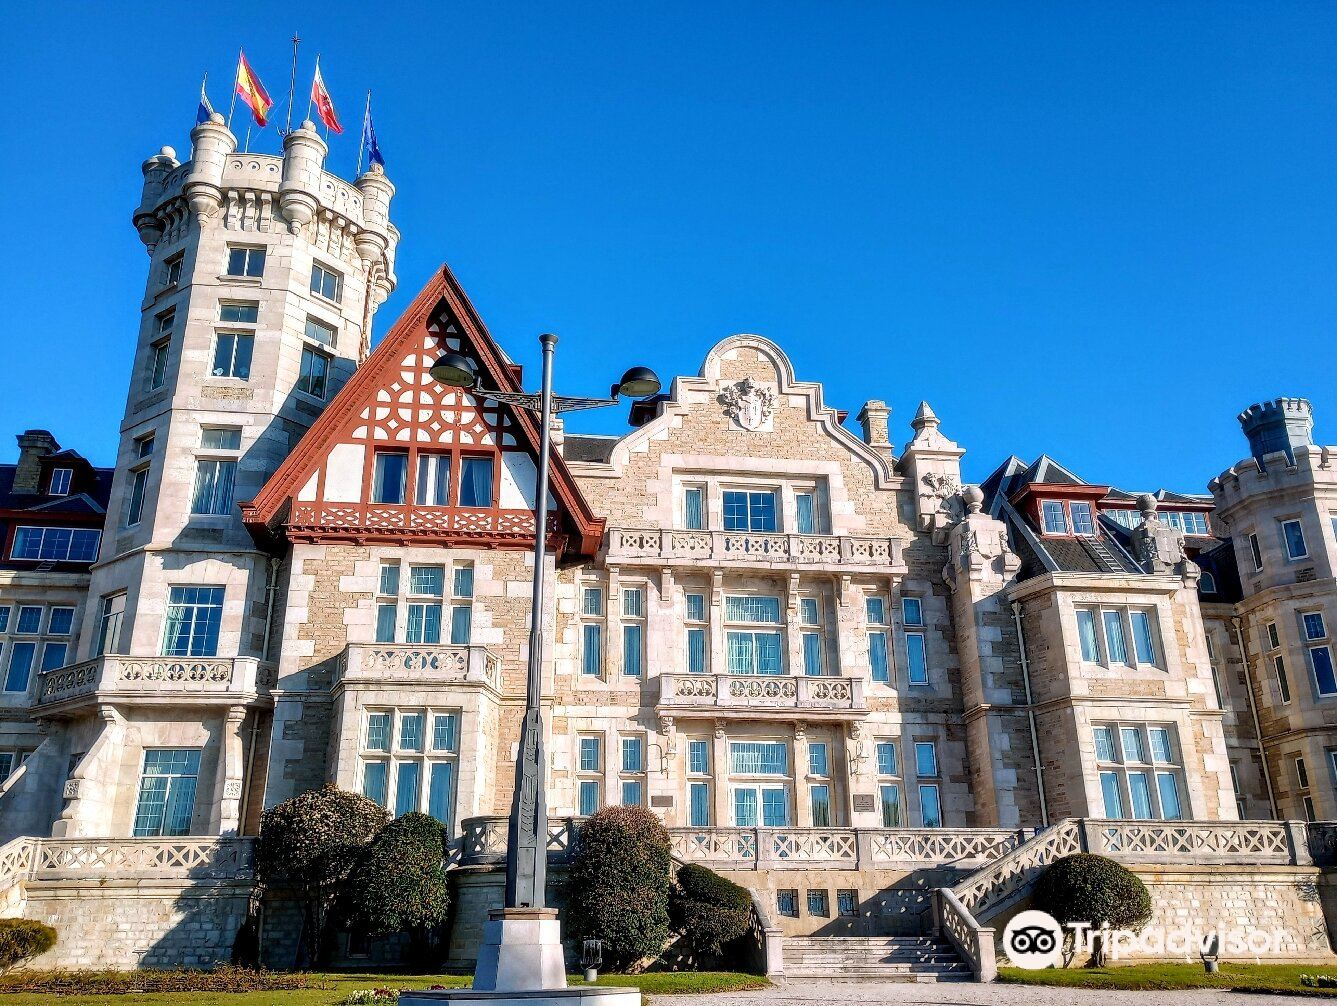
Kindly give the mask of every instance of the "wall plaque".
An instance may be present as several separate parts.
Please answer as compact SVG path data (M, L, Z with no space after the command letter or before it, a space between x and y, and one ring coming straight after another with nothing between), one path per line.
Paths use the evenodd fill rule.
M670 808L674 806L674 797L671 795L651 795L651 807L658 808Z
M874 812L877 808L877 802L875 796L869 794L857 793L853 795L853 808L855 812Z

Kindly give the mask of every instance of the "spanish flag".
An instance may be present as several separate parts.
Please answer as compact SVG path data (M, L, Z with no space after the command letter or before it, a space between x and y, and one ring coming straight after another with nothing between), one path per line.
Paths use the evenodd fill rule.
M236 92L252 111L256 122L262 129L266 126L269 113L274 104L257 75L253 72L242 50L239 55L236 79Z

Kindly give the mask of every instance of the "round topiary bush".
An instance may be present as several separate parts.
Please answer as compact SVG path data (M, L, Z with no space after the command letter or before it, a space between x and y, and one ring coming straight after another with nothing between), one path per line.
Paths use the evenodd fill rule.
M305 792L264 812L255 855L257 880L264 886L284 885L293 887L301 899L306 917L302 935L306 963L322 962L327 948L329 916L338 894L374 837L391 819L386 810L373 801L328 784L321 789Z
M749 891L705 867L688 863L680 868L670 895L669 912L673 928L682 935L687 946L696 954L719 954L724 945L744 935L749 927L752 898Z
M0 919L0 975L18 967L51 949L57 941L56 929L38 921L19 918Z
M351 928L373 934L408 932L417 941L445 921L449 900L444 862L446 834L440 822L425 814L413 812L394 820L378 833L351 874L341 902L342 916Z
M1112 928L1138 931L1151 919L1152 911L1150 895L1144 883L1132 872L1110 859L1093 854L1075 854L1056 861L1048 867L1037 883L1034 892L1034 907L1049 914L1062 924L1083 922L1097 928L1106 923ZM1097 941L1094 963L1103 963L1104 947Z
M582 826L570 872L569 920L579 938L603 940L604 963L611 970L621 970L646 957L659 956L670 933L668 910L671 860L669 836L662 823L644 807L608 807L594 814Z

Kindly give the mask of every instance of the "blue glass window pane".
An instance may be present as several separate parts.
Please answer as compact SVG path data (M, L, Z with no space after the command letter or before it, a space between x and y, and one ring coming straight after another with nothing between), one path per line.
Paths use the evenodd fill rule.
M395 596L399 593L400 577L400 567L398 563L383 563L380 568L378 592L383 595Z
M709 787L707 783L692 783L689 787L689 827L710 827L710 810Z
M1117 761L1112 731L1108 726L1099 726L1094 729L1094 736L1097 761L1112 762Z
M450 644L455 645L468 645L471 640L471 630L472 606L468 604L455 604L451 608Z
M1063 504L1057 501L1044 501L1042 506L1044 529L1046 533L1066 534L1068 529L1066 516Z
M410 566L409 594L437 597L441 597L444 589L444 568L440 566Z
M42 672L65 666L68 647L66 643L52 643L45 644L43 652L41 666Z
M74 609L70 607L53 607L50 613L48 625L48 633L54 635L67 635L71 632Z
M813 497L810 493L800 493L795 495L797 523L797 534L815 534L815 527Z
M43 608L39 606L26 606L20 606L16 632L23 634L37 634L40 629Z
M386 806L388 786L388 768L387 763L381 761L365 762L363 773L363 795L382 807Z
M686 597L686 617L688 621L705 621L706 617L705 595L697 593L688 593Z
M1160 772L1157 776L1157 783L1163 818L1167 820L1177 820L1182 817L1182 813L1176 779L1172 773Z
M407 610L406 641L410 643L427 644L438 644L440 640L441 618L441 603L410 603Z
M902 609L903 621L906 626L918 626L923 625L922 600L916 597L904 597L902 601Z
M379 603L377 607L376 630L375 642L391 643L395 642L395 631L397 611L397 606L393 603Z
M780 601L779 597L746 595L744 596L727 596L725 600L725 617L728 622L780 624Z
M1146 611L1135 610L1129 613L1133 631L1136 655L1138 662L1152 664L1156 663L1156 655L1150 617Z
M449 831L451 820L454 764L449 762L436 762L431 765L430 772L428 813L442 823Z
M1123 622L1120 612L1111 610L1102 612L1108 649L1111 662L1122 663L1127 663L1127 653L1124 634Z
M924 828L938 828L942 826L939 787L935 785L921 785L919 789L921 813Z
M877 761L879 775L894 776L898 775L897 752L895 742L878 742L876 746Z
M767 788L762 791L762 822L764 827L783 827L788 825L788 806L786 792L782 789Z
M421 766L417 761L399 763L397 767L395 809L393 814L397 817L419 809Z
M754 633L756 643L757 673L767 675L777 675L783 672L781 652L781 638L779 633L764 633Z
M687 633L688 667L689 673L705 673L707 664L706 654L707 650L706 630L698 628L688 628Z
M907 633L906 637L908 665L908 679L911 684L928 684L929 680L926 664L925 639L923 633Z
M642 659L642 626L638 624L623 625L623 672L626 676L639 677L643 674Z
M391 713L386 712L377 712L368 715L365 747L370 750L383 751L389 751L390 743Z
M877 682L889 683L889 664L886 632L871 632L869 636L869 656L872 679Z
M599 795L598 782L587 780L579 782L579 815L588 816L594 814L599 808Z
M622 758L622 772L640 772L644 770L643 741L640 737L624 737L621 742Z
M460 497L459 506L484 508L492 506L493 468L493 460L489 458L465 458L461 461Z
M1101 659L1093 611L1085 609L1077 609L1076 614L1081 650L1082 660L1097 662Z
M597 624L585 624L582 628L583 645L582 656L582 673L591 676L600 676L602 669L602 626Z
M1135 772L1128 775L1133 818L1140 820L1150 819L1152 815L1149 780L1146 773L1140 772Z
M810 787L810 798L813 827L830 827L831 823L829 786L824 785Z
M755 789L735 789L734 796L734 824L738 827L755 827L757 823L757 793Z
M916 773L920 776L936 776L938 772L938 766L936 758L936 745L932 742L916 742L915 750Z
M1124 817L1122 802L1117 773L1111 772L1101 772L1100 777L1104 806L1104 816L1108 819L1120 819Z
M408 464L408 457L406 453L377 451L375 455L373 482L373 503L400 504L405 503L405 493Z
M425 716L421 713L400 715L399 749L417 752L423 751Z
M787 755L789 750L784 742L735 742L730 745L732 771L737 774L786 774L788 766Z
M689 744L689 772L696 774L707 774L709 770L709 742L701 740L691 740Z
M882 822L883 827L899 827L902 823L901 809L899 799L899 786L889 784L880 786L880 798Z
M1073 530L1076 535L1094 535L1094 523L1090 504L1083 502L1075 502L1070 505L1073 524Z
M815 742L809 745L809 773L818 776L827 776L829 772L828 748L825 742Z
M1319 694L1326 695L1337 693L1337 677L1334 673L1334 667L1330 649L1325 646L1310 649L1310 657Z
M685 527L690 530L705 530L705 520L703 492L700 488L690 488L685 491L684 498L684 519Z
M822 638L819 633L811 632L802 633L802 640L805 674L809 676L820 676L823 672L822 649Z
M623 806L638 806L643 802L642 797L642 787L639 781L624 780L621 785L621 802Z
M8 692L26 692L29 684L30 674L34 659L36 644L29 642L19 642L11 645L9 662L5 679L4 690Z
M580 739L580 770L589 772L600 770L600 743L598 738L584 737Z
M1143 747L1141 731L1133 727L1125 727L1120 730L1124 761L1141 762L1147 761Z
M1307 554L1307 549L1300 521L1287 521L1283 523L1283 528L1288 557L1292 559L1304 558Z

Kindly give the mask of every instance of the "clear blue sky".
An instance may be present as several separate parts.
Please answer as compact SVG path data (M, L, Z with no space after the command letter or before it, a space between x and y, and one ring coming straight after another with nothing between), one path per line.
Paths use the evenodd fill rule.
M532 365L538 331L559 332L559 386L569 393L600 393L626 364L644 361L664 375L696 372L709 345L734 331L762 332L787 348L801 378L825 381L830 404L855 412L868 397L888 400L899 444L919 399L928 399L967 453L966 477L979 480L1008 454L1051 453L1093 481L1202 492L1208 478L1247 452L1233 416L1253 400L1289 393L1315 399L1320 441L1337 442L1337 367L1331 345L1337 302L1337 8L1332 2L828 3L531 4L229 3L220 6L34 3L5 13L0 126L9 158L0 435L40 425L102 464L113 457L147 261L129 219L140 192L139 162L166 143L186 154L201 72L208 70L214 104L224 107L239 44L274 95L287 95L288 35L304 37L298 92L304 92L316 51L350 131L334 142L328 168L351 174L363 92L370 87L402 232L398 292L376 317L382 332L442 260L450 263L505 349ZM583 419L579 429L616 430L621 411ZM255 149L278 149L272 124Z

